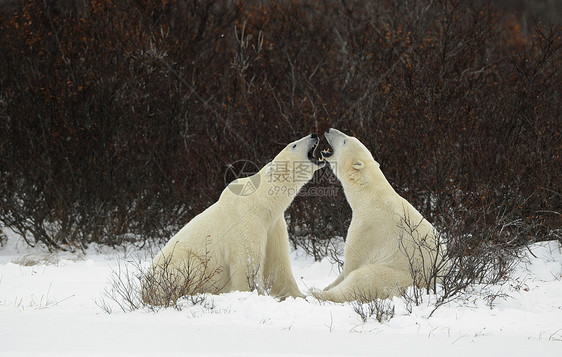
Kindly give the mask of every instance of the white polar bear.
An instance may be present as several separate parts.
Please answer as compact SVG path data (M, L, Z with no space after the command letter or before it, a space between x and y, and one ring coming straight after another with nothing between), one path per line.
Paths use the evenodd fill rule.
M221 194L217 202L195 217L174 236L155 257L144 279L142 292L144 301L156 305L166 305L182 296L200 293L211 293L215 294L232 291L249 291L255 289L263 293L268 290L271 295L282 298L302 296L293 277L289 259L289 244L284 212L302 187L324 163L314 158L314 153L319 141L317 134L311 134L286 146L275 158L255 175L233 181Z
M343 271L335 281L321 292L314 293L317 297L336 302L342 302L356 300L371 300L375 298L386 298L398 295L412 283L425 284L430 281L434 274L433 266L440 266L444 252L444 246L438 242L433 226L408 202L394 191L368 149L357 139L334 129L329 129L324 135L334 151L324 150L323 155L342 184L347 199L352 209L352 220L347 233Z

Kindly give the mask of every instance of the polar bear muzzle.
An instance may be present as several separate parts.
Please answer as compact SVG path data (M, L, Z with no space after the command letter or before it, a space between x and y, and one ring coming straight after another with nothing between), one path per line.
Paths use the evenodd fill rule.
M321 152L322 159L326 159L330 157L334 154L334 149L333 144L330 139L330 131L332 131L332 134L338 130L332 129L328 129L325 133L324 135L328 144L328 147Z
M317 134L314 133L310 135L311 139L315 139L312 143L308 151L307 156L310 162L321 167L325 165L325 163L322 157L318 158L317 159L316 154L315 152L318 146L320 140Z

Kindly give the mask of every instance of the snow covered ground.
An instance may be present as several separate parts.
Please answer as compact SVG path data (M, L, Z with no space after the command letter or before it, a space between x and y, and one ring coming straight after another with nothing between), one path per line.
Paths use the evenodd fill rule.
M6 245L0 248L0 356L302 356L562 356L562 248L559 242L538 243L532 246L508 282L495 290L503 295L495 299L491 309L483 292L477 289L463 299L441 307L429 318L433 306L425 302L408 312L403 300L394 298L395 316L387 322L379 323L374 317L363 322L350 304L321 303L313 299L289 299L280 303L271 297L238 292L209 297L204 305L186 305L179 311L171 308L153 312L143 309L125 313L116 308L110 315L98 306L111 274L119 261L123 264L134 254L108 249L92 249L82 256L66 253L50 254L38 248L31 249L12 235ZM312 287L322 288L336 278L337 268L328 261L316 262L299 252L292 252L293 271L303 292Z

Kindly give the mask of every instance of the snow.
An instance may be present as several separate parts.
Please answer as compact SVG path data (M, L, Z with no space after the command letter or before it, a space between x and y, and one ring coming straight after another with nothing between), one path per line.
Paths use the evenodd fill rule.
M204 304L192 305L187 298L178 309L170 308L155 312L145 308L126 313L115 307L109 315L99 306L111 275L119 264L126 264L141 255L129 250L104 248L90 249L84 254L59 253L51 254L40 248L30 248L11 233L7 244L0 248L0 356L261 356L498 356L560 356L562 349L562 248L560 242L541 242L530 246L510 278L504 284L485 289L476 287L462 298L440 307L429 317L433 309L432 296L426 296L423 303L408 310L404 300L394 298L395 316L381 324L373 317L363 322L351 304L322 303L313 298L278 301L268 296L239 292L207 297ZM302 291L327 286L337 275L339 269L329 261L315 262L301 251L294 251L291 256L294 273ZM499 294L490 308L487 298L491 293Z

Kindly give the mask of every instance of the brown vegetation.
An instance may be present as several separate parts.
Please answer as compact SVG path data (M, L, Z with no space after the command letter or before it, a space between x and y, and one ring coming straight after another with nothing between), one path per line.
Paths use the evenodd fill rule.
M225 184L223 177L228 164L243 158L262 166L287 143L306 134L334 127L356 136L371 149L394 187L443 232L461 220L481 239L515 239L514 244L561 237L561 114L560 95L562 57L559 24L521 23L520 18L482 2L440 1L295 1L265 2L241 1L121 0L117 1L29 0L2 7L0 32L0 222L24 235L30 244L44 243L53 248L77 248L92 242L117 245L126 240L168 239L175 231L217 199ZM299 196L287 213L292 243L306 247L318 257L324 255L331 237L344 236L351 215L342 191L329 171L323 169L306 188L337 187L328 196ZM497 230L502 226L501 235L478 234Z

